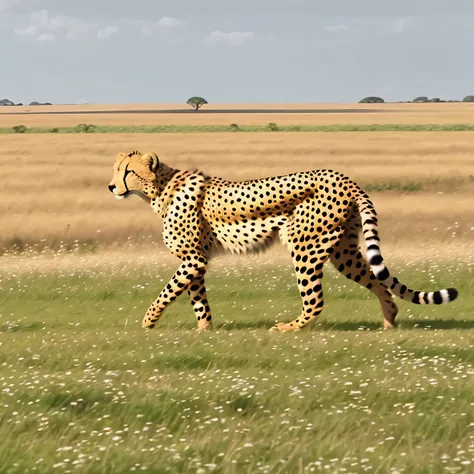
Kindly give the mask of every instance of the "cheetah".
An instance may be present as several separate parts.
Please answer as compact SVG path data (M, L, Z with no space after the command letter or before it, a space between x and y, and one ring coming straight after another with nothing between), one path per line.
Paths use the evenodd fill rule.
M207 298L204 278L208 262L218 249L235 253L256 252L266 249L278 240L286 245L290 252L303 305L301 314L293 321L277 324L269 329L282 332L302 329L317 318L324 306L322 285L323 267L328 260L347 278L358 283L376 295L382 308L385 330L396 327L395 319L398 310L392 296L417 304L439 304L451 302L459 295L454 287L431 292L412 290L392 276L384 263L379 244L377 213L367 194L354 182L339 172L328 169L305 171L279 176L236 182L209 176L196 169L178 170L161 163L156 153L131 152L117 154L113 170L113 178L108 187L117 200L138 194L163 219L163 241L169 251L182 262L178 269L146 312L141 326L149 329L153 328L167 306L186 290L189 296L197 319L197 330L212 329L212 318Z

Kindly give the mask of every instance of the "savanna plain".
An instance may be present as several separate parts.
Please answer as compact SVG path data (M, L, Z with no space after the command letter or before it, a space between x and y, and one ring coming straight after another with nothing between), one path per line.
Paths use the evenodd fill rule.
M180 473L465 473L474 471L474 131L284 131L274 130L244 132L245 126L266 125L305 126L361 124L473 124L470 104L381 104L378 114L352 113L301 114L198 114L192 115L114 114L104 106L101 114L66 115L0 114L0 150L2 193L0 201L0 472L5 474L66 472L105 473L133 472ZM153 331L142 330L141 317L179 265L160 242L161 222L138 197L117 202L107 189L116 153L134 150L155 151L162 161L176 168L200 168L209 174L240 180L318 168L336 169L350 176L368 192L378 211L382 253L391 272L410 287L427 291L456 286L460 297L448 306L417 306L399 300L398 330L382 331L382 313L374 294L341 276L328 262L323 281L326 308L313 326L295 333L268 333L275 321L288 322L300 313L300 300L288 251L278 246L260 255L220 256L211 262L207 276L208 296L214 319L214 331L197 334L193 311L185 294L169 307ZM124 127L122 132L61 133L61 129L81 123ZM235 122L242 131L186 132L185 126L228 126ZM151 125L179 126L183 132L141 133ZM35 133L10 133L7 129L19 124L37 128Z

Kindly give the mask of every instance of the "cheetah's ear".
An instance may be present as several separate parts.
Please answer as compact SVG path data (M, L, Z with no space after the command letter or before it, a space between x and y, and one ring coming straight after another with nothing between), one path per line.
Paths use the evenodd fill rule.
M125 156L127 154L123 153L118 153L116 156L116 162L120 162Z
M140 159L141 163L149 169L150 171L155 172L158 167L159 163L159 160L157 155L153 152L148 152L141 156Z

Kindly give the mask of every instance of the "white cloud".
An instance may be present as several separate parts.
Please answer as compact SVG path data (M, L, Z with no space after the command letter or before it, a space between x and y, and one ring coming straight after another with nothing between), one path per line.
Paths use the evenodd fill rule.
M110 37L116 34L120 31L119 27L114 25L109 25L97 31L97 37L100 39L105 39Z
M149 22L141 28L142 35L147 36L152 36L155 32L159 30L165 32L176 29L180 27L183 27L187 25L187 23L172 17L162 17L159 21Z
M231 32L227 33L217 30L209 34L207 37L208 42L213 43L226 43L232 46L238 46L253 40L254 36L254 32Z
M184 22L175 18L171 17L162 17L156 24L160 27L174 27L185 26L187 22Z
M338 25L328 25L324 27L324 30L328 32L335 33L345 31L347 30L347 27L345 25L341 24L336 24Z
M45 42L52 41L55 39L55 35L51 33L42 33L36 37L36 41L39 42Z
M30 26L26 28L21 30L15 30L15 31L18 35L25 36L36 36L38 33L39 29L35 26Z
M22 36L33 37L38 41L45 41L44 37L49 41L59 36L64 36L67 38L73 38L92 29L95 25L77 18L50 12L46 10L42 10L30 14L30 25L23 29L15 30L17 34Z
M20 0L0 0L0 11L8 10L11 7L16 3L19 3Z
M394 32L397 33L401 33L411 26L414 22L414 18L408 17L403 17L395 20L392 27Z

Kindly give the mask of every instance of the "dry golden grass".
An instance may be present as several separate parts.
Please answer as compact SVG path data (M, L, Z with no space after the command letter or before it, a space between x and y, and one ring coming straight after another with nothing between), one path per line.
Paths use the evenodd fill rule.
M225 133L195 134L135 134L7 135L0 142L3 191L0 203L1 246L9 248L15 242L57 247L62 241L69 245L75 241L110 246L115 243L122 244L128 240L148 244L161 241L159 234L161 222L140 199L134 198L117 202L106 188L112 176L113 159L117 152L134 149L156 151L163 161L177 168L197 167L212 175L238 180L319 168L333 168L345 173L361 185L371 187L386 183L410 183L414 182L423 187L418 192L370 192L380 217L381 232L384 244L404 245L416 241L416 246L442 243L460 245L467 252L473 252L474 222L474 160L474 143L470 132L364 133L274 133L242 134Z
M235 123L242 125L262 125L272 122L282 125L323 125L346 124L420 124L473 123L474 103L430 103L426 104L276 104L269 105L246 104L208 104L207 110L268 108L267 114L234 114L230 113L206 114L199 113L185 114L114 114L109 112L116 110L143 110L188 109L186 104L87 105L71 106L4 107L0 109L0 127L10 127L21 124L31 127L65 127L74 126L80 123L91 123L97 125L135 126L148 125L228 125ZM311 108L332 110L334 113L310 114L277 114L271 110L282 109L303 109ZM54 115L46 113L53 111L80 111L85 113L76 115ZM377 113L343 113L344 109L361 110L367 109L381 111ZM28 111L45 112L43 115L14 114ZM100 110L104 113L91 115L87 112Z

